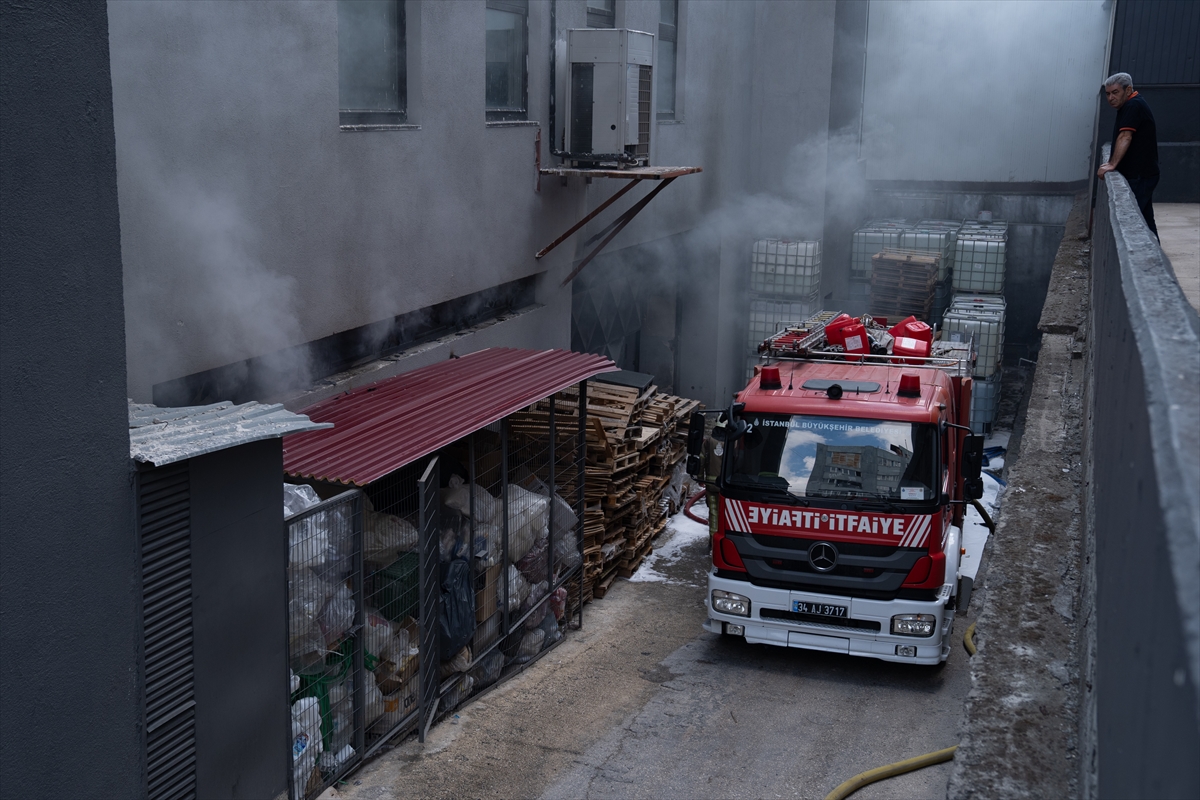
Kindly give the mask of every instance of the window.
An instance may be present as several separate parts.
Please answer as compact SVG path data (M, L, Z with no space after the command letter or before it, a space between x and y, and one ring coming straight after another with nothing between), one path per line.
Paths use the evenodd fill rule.
M527 118L527 0L488 0L486 11L486 112L488 120L520 120Z
M587 0L587 27L594 28L615 28L615 0Z
M658 61L655 66L657 73L657 118L669 120L676 119L676 71L678 36L678 0L660 0L660 19L658 35Z
M404 123L407 119L407 80L404 0L337 0L338 29L339 95L339 119L341 125L386 124Z

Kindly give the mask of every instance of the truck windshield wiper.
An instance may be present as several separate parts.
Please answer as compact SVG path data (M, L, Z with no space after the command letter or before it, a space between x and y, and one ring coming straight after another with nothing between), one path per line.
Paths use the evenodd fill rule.
M878 511L899 512L903 510L894 503L887 501L869 501L863 502L861 501L856 504L856 510L863 511Z

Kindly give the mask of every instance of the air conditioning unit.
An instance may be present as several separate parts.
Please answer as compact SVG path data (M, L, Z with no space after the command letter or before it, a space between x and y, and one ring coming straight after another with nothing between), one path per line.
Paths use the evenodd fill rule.
M571 29L568 35L568 55L570 69L564 138L565 152L559 153L565 160L579 166L614 164L628 166L649 164L653 113L653 74L654 38L652 34L624 29Z

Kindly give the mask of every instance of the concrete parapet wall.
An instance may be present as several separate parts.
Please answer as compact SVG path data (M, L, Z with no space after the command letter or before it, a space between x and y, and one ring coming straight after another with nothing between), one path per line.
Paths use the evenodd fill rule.
M1197 797L1200 793L1200 697L1200 528L1200 322L1183 295L1154 236L1147 229L1125 179L1112 172L1100 183L1094 222L1088 449L1091 477L1087 497L1089 529L1085 550L1084 606L1091 612L1084 625L1085 648L1082 738L1085 794L1103 797Z

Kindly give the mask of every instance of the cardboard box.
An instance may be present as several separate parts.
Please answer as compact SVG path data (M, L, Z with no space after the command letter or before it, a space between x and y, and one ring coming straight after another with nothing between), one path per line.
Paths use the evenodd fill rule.
M476 590L476 623L482 623L495 615L498 609L498 597L502 572L502 565L497 565L487 569L481 578L482 586Z

